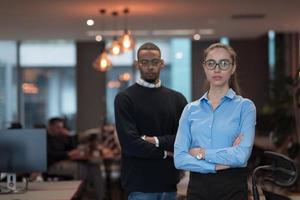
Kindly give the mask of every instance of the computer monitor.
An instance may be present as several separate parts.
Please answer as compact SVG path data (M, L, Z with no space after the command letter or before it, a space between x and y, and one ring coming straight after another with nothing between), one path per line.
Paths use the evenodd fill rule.
M6 130L0 130L0 173L6 173L8 182L7 186L10 192L17 192L15 179L16 175L14 174L25 173L38 172L42 172L47 171L47 156L46 129L8 129Z
M47 171L47 154L46 133L46 129L10 129L6 130L0 130L0 172L13 173L19 173L42 172Z

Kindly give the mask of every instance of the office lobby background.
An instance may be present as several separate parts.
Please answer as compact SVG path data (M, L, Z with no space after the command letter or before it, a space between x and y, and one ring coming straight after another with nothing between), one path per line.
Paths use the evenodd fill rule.
M300 66L299 59L300 2L296 0L285 1L277 0L254 1L250 0L243 1L231 0L226 1L218 0L211 1L207 0L190 1L172 0L161 1L119 0L74 0L70 1L28 0L1 0L0 7L0 129L8 128L12 122L20 122L24 128L31 128L46 123L50 117L61 116L66 118L71 129L75 134L90 128L99 127L104 117L110 123L114 123L113 108L113 100L116 93L132 84L139 75L133 64L137 48L145 41L151 41L161 47L166 66L162 71L161 78L164 85L182 92L189 101L199 98L203 92L202 88L205 78L201 67L203 50L210 44L218 41L229 44L238 52L238 69L239 79L244 95L254 101L263 122L257 126L268 135L271 129L264 123L272 102L272 83L286 76L296 78ZM93 67L94 59L109 45L114 37L124 30L125 26L132 32L137 44L134 49L119 56L111 56L113 66L108 72L97 72ZM86 23L88 19L94 19L94 25L89 27ZM94 39L99 33L104 37L99 42ZM278 89L284 90L287 83L283 82ZM128 8L130 12L126 14L123 13L124 8ZM117 17L112 16L111 12L119 12ZM100 9L106 9L105 15L100 13ZM129 75L129 79L121 79L125 75ZM291 103L288 111L294 109ZM194 37L196 33L200 37ZM291 130L296 133L296 129Z

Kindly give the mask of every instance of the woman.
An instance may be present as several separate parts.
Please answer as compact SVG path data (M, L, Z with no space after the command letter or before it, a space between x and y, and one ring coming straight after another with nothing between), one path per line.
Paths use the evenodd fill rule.
M251 100L239 96L239 88L236 76L236 54L230 46L218 43L210 45L205 51L203 66L209 86L208 91L198 100L187 105L182 113L175 142L174 157L176 168L191 171L187 195L187 200L247 200L247 172L245 167L250 156L254 140L256 117L256 111L255 106Z

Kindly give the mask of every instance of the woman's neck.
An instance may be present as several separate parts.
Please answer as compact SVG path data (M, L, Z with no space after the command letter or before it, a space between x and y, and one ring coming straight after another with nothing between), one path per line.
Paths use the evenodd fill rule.
M222 97L224 97L229 89L229 86L217 87L213 87L211 86L208 93L208 99L211 101L215 101L219 102Z

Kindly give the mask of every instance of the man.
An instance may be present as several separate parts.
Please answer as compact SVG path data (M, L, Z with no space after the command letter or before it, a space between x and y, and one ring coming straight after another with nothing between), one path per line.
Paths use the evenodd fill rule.
M140 79L133 85L118 94L115 99L115 116L117 132L120 141L122 152L122 167L121 171L122 187L129 193L128 200L175 200L176 194L176 185L179 180L179 175L174 166L172 155L175 136L178 126L178 122L182 111L187 102L184 96L180 93L167 88L161 85L160 76L160 70L164 67L164 62L161 58L161 51L154 43L145 43L139 49L137 53L138 60L134 62L140 73Z
M71 160L76 160L74 159L79 158L82 154L80 150L76 148L77 146L77 142L75 137L71 137L68 132L68 131L65 127L65 123L64 119L54 117L56 118L51 118L48 123L47 129L47 133L48 163L48 167L49 165L51 170L54 167L50 167L54 164L56 164L60 162L60 161ZM78 178L78 175L70 172L70 176L74 174L74 178Z
M80 189L80 193L77 194L78 196L85 195L91 188L94 193L94 199L102 200L104 195L104 181L98 164L93 163L88 161L85 156L83 151L77 147L77 142L75 138L70 136L67 129L65 127L65 123L64 119L60 118L51 118L48 123L47 132L47 148L48 167L47 174L50 175L69 177L75 179L84 181Z

